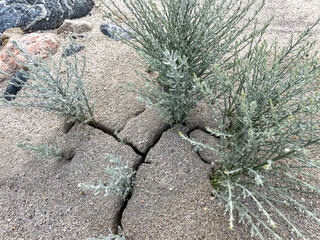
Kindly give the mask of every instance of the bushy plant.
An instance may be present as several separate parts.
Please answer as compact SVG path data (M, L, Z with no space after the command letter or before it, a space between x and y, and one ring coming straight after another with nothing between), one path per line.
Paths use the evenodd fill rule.
M34 145L29 143L20 143L16 145L23 149L30 151L35 154L38 158L44 161L47 160L54 159L59 160L61 157L61 150L56 143L52 144L53 145L45 144L43 143L38 145Z
M129 161L125 164L122 162L121 157L116 157L107 153L107 159L108 157L111 164L105 170L108 175L108 183L106 186L101 180L98 185L83 183L79 183L79 187L85 190L94 190L96 195L101 192L105 192L105 196L112 194L122 198L124 201L130 192L133 185L133 179L135 172L132 168L129 167Z
M218 111L221 117L219 129L208 129L208 132L220 138L220 146L216 148L188 139L191 143L198 147L211 149L220 155L212 174L211 181L215 195L225 207L229 220L230 230L236 221L249 224L253 235L257 235L260 239L265 239L266 235L262 232L262 227L277 239L281 238L275 229L285 222L300 238L306 238L298 227L290 217L283 212L283 207L294 207L313 219L320 226L320 217L311 210L307 208L301 199L305 195L320 197L319 177L312 173L320 173L320 162L313 157L313 152L318 150L320 135L320 98L319 94L320 66L314 47L315 42L310 40L310 32L314 25L302 32L295 42L292 37L288 46L280 49L274 44L270 46L265 42L259 41L251 46L244 58L235 54L232 63L234 67L231 71L227 71L217 64L213 67L214 77L218 87L213 88L198 80L198 85L202 90L211 106L213 111ZM230 126L225 128L225 124L227 117L231 122Z
M208 82L213 73L211 69L212 64L218 63L226 68L231 68L229 60L235 52L233 50L241 51L256 37L263 33L266 26L259 30L255 27L248 35L242 34L254 20L260 8L250 17L246 18L247 13L252 6L254 0L243 3L236 0L221 1L211 0L200 1L196 0L161 0L159 8L152 0L128 0L122 1L131 15L127 14L112 0L106 6L117 19L121 19L132 32L133 40L121 38L124 42L136 50L143 58L151 69L157 72L158 76L154 78L149 78L144 75L146 82L144 88L131 84L126 87L132 91L137 92L146 103L156 108L161 115L171 124L183 123L186 119L188 113L203 97L200 90L194 87L194 74L203 82Z
M15 47L21 52L25 61L23 62L16 59L23 67L22 74L29 81L25 82L20 79L15 75L10 77L15 78L15 82L16 87L22 87L26 90L21 92L16 96L14 95L3 95L2 105L9 106L34 107L47 111L51 111L60 116L66 118L67 122L79 122L96 125L93 116L94 105L90 98L91 89L87 86L84 83L83 77L85 68L85 58L79 60L75 53L71 61L66 57L60 57L58 64L50 58L48 61L38 57L30 55L15 42L14 43ZM9 101L5 99L18 98L18 101ZM64 66L66 75L62 77L62 70ZM7 74L5 73L0 70L0 73Z

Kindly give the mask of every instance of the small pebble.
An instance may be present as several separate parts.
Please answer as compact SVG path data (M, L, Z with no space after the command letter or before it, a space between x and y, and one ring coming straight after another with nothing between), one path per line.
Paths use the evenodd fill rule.
M4 98L8 101L14 100L16 98L15 96L22 88L22 87L27 80L27 78L20 69L15 75L10 81L10 82L8 85L4 94L5 96Z
M117 41L118 41L122 38L126 39L128 40L133 39L132 33L130 33L130 30L125 27L120 27L116 25L109 23L102 23L100 27L102 33L111 38Z
M85 48L82 44L76 43L72 43L68 45L64 50L62 54L62 57L65 57L70 56L75 53L79 52Z

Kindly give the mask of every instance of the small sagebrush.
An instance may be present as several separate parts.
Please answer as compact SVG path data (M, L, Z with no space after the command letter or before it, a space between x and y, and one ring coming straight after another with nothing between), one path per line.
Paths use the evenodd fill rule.
M21 82L21 80L15 76L12 76L15 80L17 87L23 87L24 91L21 91L17 96L3 95L3 99L1 105L10 106L33 107L48 111L53 112L59 116L66 118L67 122L73 122L92 123L95 125L93 114L94 105L91 100L91 89L84 84L85 59L79 60L76 54L74 54L72 60L66 57L60 57L58 64L50 57L48 61L43 59L29 55L25 50L20 48L16 41L14 43L15 47L21 52L25 60L24 63L16 59L23 67L22 74L29 81L25 82ZM12 98L18 98L13 101L7 101L6 99ZM61 74L64 68L65 75ZM5 73L0 70L0 73L7 74Z
M130 192L133 185L133 179L135 172L129 165L129 161L125 164L122 162L121 157L116 157L112 155L107 154L107 159L108 157L111 164L105 170L108 175L108 183L106 186L101 180L99 185L90 184L84 183L80 183L78 186L84 190L94 190L96 195L101 192L105 192L105 196L111 194L120 197L125 200Z
M232 229L236 221L250 225L252 234L262 239L266 238L266 231L275 239L282 239L276 229L287 226L301 238L306 238L290 214L285 214L284 207L290 212L291 207L297 209L313 220L320 227L320 216L306 207L301 198L307 196L320 197L319 174L317 178L313 173L320 174L320 161L313 157L313 152L319 152L320 134L320 66L317 55L314 49L315 42L310 39L310 31L320 20L304 31L294 42L292 38L287 47L280 49L274 44L270 46L265 42L258 41L250 47L244 58L235 55L233 61L233 71L226 71L218 65L213 66L217 87L213 88L198 80L198 85L202 90L213 111L217 111L222 118L217 120L220 125L218 129L207 129L212 135L220 137L220 146L216 148L197 142L188 140L193 144L199 147L213 150L215 154L219 154L211 179L214 194L225 207L225 214L228 215L230 229ZM230 120L230 125L226 128L226 119Z
M159 114L171 125L185 122L189 112L203 96L199 88L194 84L194 75L207 84L215 84L209 82L213 73L211 69L212 64L218 63L228 69L233 68L229 61L236 49L241 52L256 37L262 34L267 24L259 30L255 27L248 35L242 34L250 25L254 25L254 20L263 4L250 17L246 16L253 4L253 0L243 3L236 0L220 1L206 0L202 1L194 0L161 0L159 6L151 0L140 0L122 1L131 15L120 9L117 3L111 0L105 5L116 19L120 19L132 32L133 40L123 39L122 41L136 50L146 62L150 69L158 73L158 77L150 78L144 75L146 82L142 88L133 84L128 84L127 89L138 93L141 99L158 110Z
M30 151L34 154L40 159L44 161L47 160L54 159L59 160L61 157L61 150L56 143L49 145L50 144L45 144L43 143L38 145L34 145L29 143L18 143L17 146L23 149Z

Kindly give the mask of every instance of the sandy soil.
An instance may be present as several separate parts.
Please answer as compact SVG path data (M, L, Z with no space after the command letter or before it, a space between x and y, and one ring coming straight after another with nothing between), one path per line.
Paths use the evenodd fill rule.
M136 96L118 87L129 81L140 85L144 80L135 74L133 70L145 71L146 67L134 51L122 43L110 39L100 32L100 24L106 20L103 4L96 0L96 5L88 16L82 18L92 23L94 27L91 32L75 35L76 41L85 45L85 49L80 53L85 54L87 63L86 81L93 86L93 98L97 102L95 115L100 127L104 131L88 130L82 130L88 135L90 140L78 141L73 147L78 149L75 158L71 161L53 161L41 162L34 156L15 146L20 142L29 142L33 144L56 141L72 148L66 142L69 136L79 139L77 129L67 135L64 130L64 121L51 113L42 112L36 109L12 108L0 108L0 240L23 239L87 239L102 233L106 235L110 226L113 230L120 223L116 216L124 206L118 199L110 197L105 200L92 196L82 194L77 187L78 182L91 179L97 176L103 177L103 169L106 163L105 159L100 155L111 152L126 156L130 155L130 165L137 165L140 157L128 146L121 148L121 144L111 136L115 131L120 132L132 118L136 117L145 110L145 106L136 100ZM267 0L266 5L259 17L261 23L274 15L274 19L266 33L266 40L277 38L280 46L285 44L292 34L299 34L307 26L316 21L320 11L320 0ZM319 227L304 219L302 215L297 215L297 223L305 229L310 239L320 239L320 232ZM238 227L239 234L225 234L222 230L216 239L250 239L247 229ZM320 213L320 201L315 199L309 199L308 206L316 212ZM69 41L67 35L59 35L62 45L67 45ZM294 235L289 230L283 234L285 239L295 239ZM312 31L315 38L320 38L320 25ZM117 207L115 211L109 207L106 212L104 207L112 202ZM7 82L0 82L0 89L2 93L6 87ZM225 228L228 224L220 224L213 231L219 231L220 226ZM225 221L222 215L214 221ZM61 55L61 46L55 57Z

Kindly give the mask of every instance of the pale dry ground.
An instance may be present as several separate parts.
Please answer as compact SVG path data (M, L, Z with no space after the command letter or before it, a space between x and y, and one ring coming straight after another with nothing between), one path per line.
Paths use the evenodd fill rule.
M6 240L17 239L86 239L91 236L97 236L101 233L107 234L107 227L103 221L103 217L107 217L107 213L101 214L104 210L103 205L100 210L91 206L81 206L81 200L73 202L63 197L65 191L68 197L72 192L76 198L81 198L75 186L71 186L69 181L65 187L64 181L58 181L61 168L68 168L71 177L80 175L77 169L77 164L69 166L62 163L50 163L37 162L36 158L15 146L17 142L29 142L35 144L43 142L49 142L64 136L63 127L63 120L56 117L50 113L44 113L35 109L9 108L0 108L0 239ZM143 104L136 101L136 96L118 87L128 81L141 84L143 80L134 73L135 68L144 72L146 67L134 51L120 42L116 42L108 38L99 31L100 24L105 20L104 7L99 1L95 0L97 4L88 16L82 19L92 22L94 27L91 32L82 34L75 40L85 45L85 49L81 53L85 55L87 63L86 80L94 87L93 96L97 103L95 115L102 128L110 132L121 131L129 120L143 112L145 108ZM284 45L289 39L291 34L298 34L307 26L315 22L320 12L320 0L267 0L266 6L259 17L261 23L275 15L274 19L266 34L266 39L278 39L279 45ZM212 214L217 218L211 221L221 222L214 231L222 231L217 234L215 239L250 239L247 228L237 227L238 234L230 234L227 230L227 225L221 211ZM320 228L296 213L296 223L309 233L309 239L320 239ZM320 213L320 200L307 199L307 205L316 212ZM295 239L294 235L290 232L281 232L285 239ZM316 38L320 38L320 26L316 26L313 33ZM60 35L61 44L66 45L69 41L67 36ZM1 93L6 88L7 82L1 82L0 87ZM87 203L95 204L101 200L93 198ZM68 217L63 217L63 213L74 212ZM62 49L60 48L56 56L60 55ZM86 168L81 165L82 172ZM83 216L77 219L77 214ZM98 168L104 168L103 164Z

